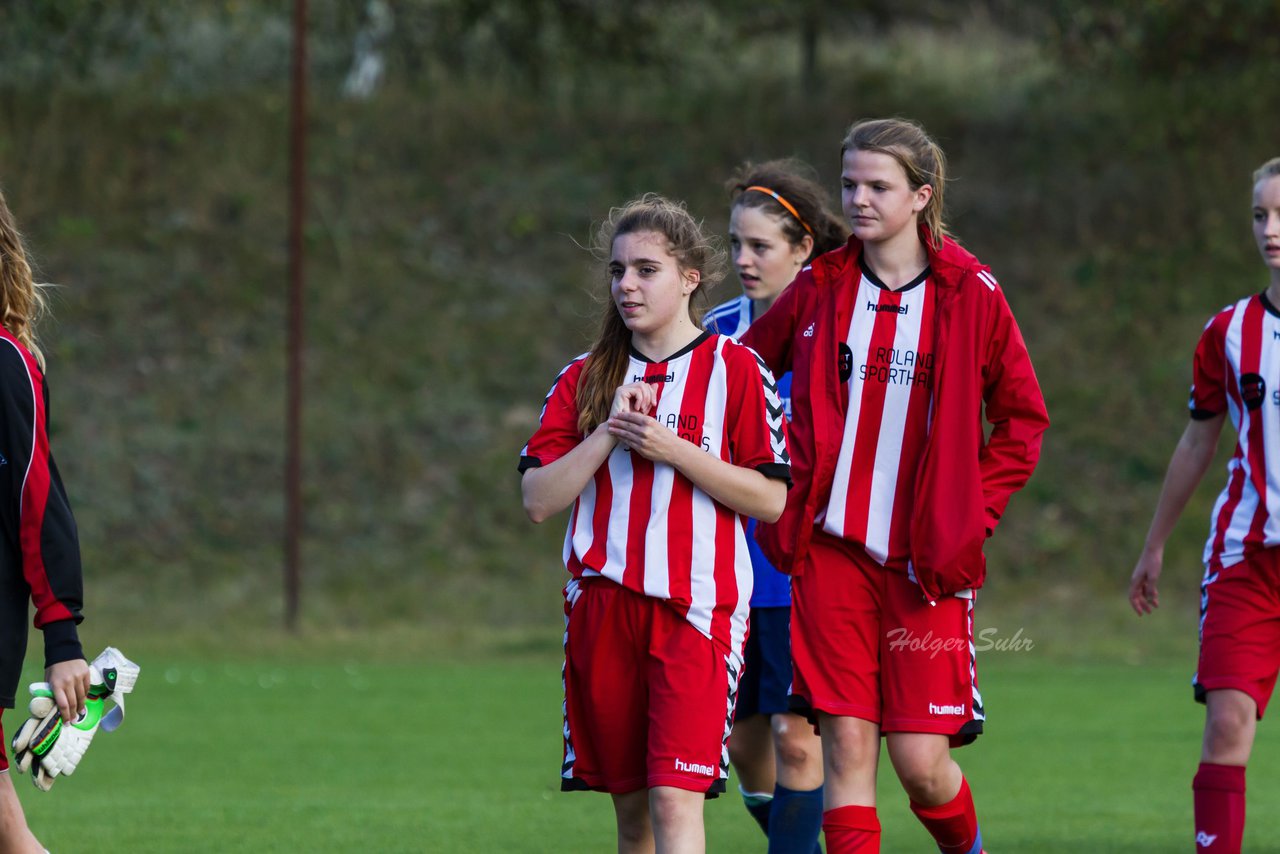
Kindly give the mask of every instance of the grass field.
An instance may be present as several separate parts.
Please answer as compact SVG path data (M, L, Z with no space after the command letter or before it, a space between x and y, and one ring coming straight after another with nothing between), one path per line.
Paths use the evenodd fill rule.
M338 97L360 3L315 3L308 187L302 637L277 636L282 490L288 126L284 4L256 1L0 4L0 178L46 281L56 282L55 323L46 326L55 453L76 510L86 570L86 633L102 632L144 667L125 727L99 739L79 772L44 795L17 781L32 822L53 852L568 852L613 850L608 798L558 793L560 523L526 524L514 465L553 375L587 343L591 271L580 245L609 206L649 189L681 198L718 234L728 227L723 180L741 160L798 155L835 191L838 143L855 117L911 115L937 135L950 159L949 217L967 246L997 270L1032 351L1054 422L1037 472L991 541L991 597L1005 597L993 626L1026 627L1036 649L986 655L981 665L989 734L961 753L993 852L1187 852L1201 711L1189 701L1198 556L1229 443L1171 538L1167 613L1138 627L1120 599L1184 415L1192 345L1209 313L1265 281L1247 233L1248 170L1275 153L1280 117L1270 98L1279 43L1267 3L1106 3L847 4L820 50L823 85L797 90L797 39L714 24L731 4L629 4L672 22L623 65L550 64L542 89L488 62L483 32L436 57L430 49L392 61L383 90L367 101ZM1275 850L1280 735L1264 724L1250 782L1249 850ZM706 806L710 851L760 851L763 843L732 792ZM886 852L931 850L886 767L882 805ZM409 33L452 8L579 9L628 4L401 2L391 4ZM863 26L870 9L915 6L902 27ZM955 7L965 26L919 24L924 7ZM765 17L810 11L816 4L759 4ZM1014 20L1051 8L1052 33Z
M366 645L343 655L339 638L329 651L241 639L234 653L142 643L131 652L144 668L123 728L100 736L78 772L41 795L23 777L15 780L33 826L53 852L282 852L309 851L452 852L568 852L613 850L612 812L606 796L558 792L560 684L553 636L538 650L441 663L442 653L411 664L403 653L373 656ZM988 848L994 852L1172 852L1190 850L1190 780L1197 760L1201 712L1189 699L1189 662L1060 664L1053 655L1036 650L987 653L980 663L989 717L988 734L958 754L975 790ZM1249 851L1272 851L1280 782L1263 772L1280 761L1280 742L1264 723L1249 784ZM709 851L763 851L762 839L743 809L731 780L730 794L708 803L706 813ZM932 851L885 763L882 767L881 814L885 853Z

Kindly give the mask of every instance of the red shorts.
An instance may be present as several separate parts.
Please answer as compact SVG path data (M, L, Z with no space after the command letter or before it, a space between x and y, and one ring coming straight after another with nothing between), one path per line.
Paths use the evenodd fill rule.
M1214 574L1207 574L1201 586L1200 649L1197 673L1193 679L1196 699L1203 702L1207 691L1236 688L1256 700L1258 719L1263 716L1280 670L1280 548L1271 548L1257 553Z
M801 575L793 579L792 650L795 666L792 706L814 719L814 712L855 717L879 723L881 731L948 734L954 747L972 742L981 731L985 717L977 683L972 615L973 593L943 597L930 606L914 581L905 574L880 567L859 545L816 531Z
M562 790L595 790L620 794L661 785L714 794L724 791L728 771L727 746L741 670L737 658L698 631L666 601L636 593L606 579L592 576L566 586L564 763L561 770Z

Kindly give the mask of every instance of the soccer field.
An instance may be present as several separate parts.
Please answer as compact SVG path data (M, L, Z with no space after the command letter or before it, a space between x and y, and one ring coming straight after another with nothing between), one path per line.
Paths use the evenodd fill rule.
M224 660L151 654L137 658L143 669L125 724L117 733L100 733L77 773L42 795L23 776L14 779L33 826L53 852L251 852L346 851L415 852L573 852L613 850L612 812L606 795L558 792L560 709L559 662L550 656L460 664L373 665L350 662ZM982 684L988 710L988 734L957 754L972 783L988 849L994 852L1174 852L1190 850L1191 777L1197 762L1201 712L1190 700L1188 666L1055 666L1036 657L991 654L983 661ZM1280 785L1275 778L1280 739L1264 721L1249 783L1250 822L1246 850L1273 851ZM713 852L764 851L763 838L746 814L731 780L730 793L706 805L708 849ZM881 814L885 853L934 850L908 809L886 760L881 769ZM7 713L6 730L16 728L18 712Z

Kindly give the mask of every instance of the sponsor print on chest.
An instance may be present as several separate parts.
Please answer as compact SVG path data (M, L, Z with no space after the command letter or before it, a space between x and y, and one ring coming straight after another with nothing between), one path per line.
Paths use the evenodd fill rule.
M659 394L658 405L653 415L659 423L676 433L679 437L696 445L709 452L718 451L719 441L719 419L714 408L714 390L688 389L690 360L694 354L690 353L665 363L643 363L633 358L629 367L627 382L646 382L656 386Z
M926 319L932 294L927 280L901 291L890 291L863 277L846 340L839 344L839 375L842 382L852 380L859 386L868 383L888 386L931 387L934 359L926 327L931 325L931 318Z
M1231 362L1238 373L1240 398L1248 411L1256 411L1268 402L1274 407L1280 407L1280 319L1267 312L1265 316L1261 358L1259 359L1261 372L1241 372L1242 353L1239 344L1233 347L1229 344Z

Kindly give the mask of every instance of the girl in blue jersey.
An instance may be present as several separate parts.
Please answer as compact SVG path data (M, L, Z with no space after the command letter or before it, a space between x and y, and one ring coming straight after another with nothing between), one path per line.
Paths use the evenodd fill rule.
M75 626L81 621L81 570L75 524L48 444L48 398L34 326L44 307L11 212L0 193L0 461L0 604L0 710L13 707L27 642L28 604L35 605L35 626L43 631L46 674L64 722L83 712L91 679ZM9 773L3 731L0 727L0 851L38 854L45 851L28 827Z
M792 678L790 639L790 579L772 566L754 541L754 520L748 533L755 583L752 599L744 670L729 751L745 805L768 836L770 854L809 854L820 849L817 841L823 819L821 742L805 719L788 711L788 695ZM743 164L727 183L731 201L729 230L731 257L744 293L712 310L703 321L708 330L736 338L765 311L811 258L844 245L849 228L827 205L826 196L807 165L796 160L776 160L757 165ZM778 378L779 392L789 410L791 374Z

